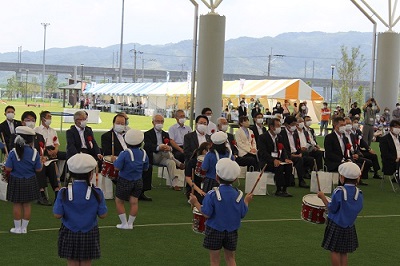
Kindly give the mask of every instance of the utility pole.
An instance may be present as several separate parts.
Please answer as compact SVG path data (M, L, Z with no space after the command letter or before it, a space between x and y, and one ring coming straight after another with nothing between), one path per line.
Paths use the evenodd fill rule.
M43 57L43 61L42 78L41 95L43 102L44 100L44 94L45 76L45 60L46 42L46 34L47 26L51 25L49 24L51 23L41 23L41 24L44 28L44 42Z
M134 56L134 70L133 83L136 83L137 79L137 72L136 74L137 66L137 54L143 54L143 52L136 50L136 49L135 45L133 50L132 48L129 52L133 52Z

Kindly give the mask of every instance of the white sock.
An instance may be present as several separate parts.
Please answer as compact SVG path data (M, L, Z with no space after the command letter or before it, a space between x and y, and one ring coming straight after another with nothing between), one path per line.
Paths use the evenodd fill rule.
M29 220L22 219L22 224L21 228L23 229L27 229L28 223L29 225Z
M14 220L14 228L19 229L21 228L21 220Z
M127 219L125 213L118 215L120 219L122 225L125 224L127 224Z
M128 224L129 225L133 225L134 222L136 218L136 216L129 215Z

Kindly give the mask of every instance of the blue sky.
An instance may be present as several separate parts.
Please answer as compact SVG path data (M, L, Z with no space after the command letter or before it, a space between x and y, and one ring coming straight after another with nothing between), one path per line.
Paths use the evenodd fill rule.
M36 51L43 49L43 29L42 22L51 23L47 30L46 48L75 46L80 45L102 47L120 43L121 12L122 0L19 0L17 1L2 1L0 21L0 35L3 39L0 43L0 53L17 51L20 45L23 50ZM226 40L245 36L253 37L274 36L286 32L298 32L323 31L327 32L356 31L368 32L372 31L372 24L349 0L223 0L216 12L227 17ZM157 44L173 43L192 38L194 9L192 3L188 0L125 0L124 43ZM384 20L388 21L388 0L365 0ZM196 0L200 7L200 14L206 14L208 10L201 0ZM378 26L378 31L386 31L385 27L379 21Z

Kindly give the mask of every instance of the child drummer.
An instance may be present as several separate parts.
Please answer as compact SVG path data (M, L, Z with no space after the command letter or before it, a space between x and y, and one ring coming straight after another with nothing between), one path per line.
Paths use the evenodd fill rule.
M241 220L246 214L248 210L248 205L254 195L250 193L243 198L243 193L232 186L232 183L237 179L240 174L240 166L235 162L228 158L221 158L216 165L216 171L217 179L221 185L208 192L203 201L203 206L200 205L196 197L192 193L190 196L190 202L208 219L206 222L205 238L202 246L210 250L210 265L219 265L220 261L220 251L223 246L226 263L228 265L235 265L235 251L237 246L238 236L238 230L240 226Z
M140 147L144 139L144 134L139 130L129 129L125 135L125 141L128 148L120 153L114 164L115 169L120 171L116 188L116 196L115 200L117 212L120 219L121 223L116 226L119 229L133 229L133 224L136 218L138 211L138 199L141 194L143 189L142 172L147 170L149 167L149 159L144 150L140 149ZM128 201L130 205L129 217L127 221L124 204L124 201Z
M347 253L355 251L358 246L358 240L355 225L354 224L358 214L363 209L363 196L360 190L356 186L358 180L361 175L360 168L355 164L351 162L347 162L340 165L338 169L340 176L340 182L345 185L337 187L333 193L331 202L328 202L323 192L319 191L318 196L328 208L328 219L323 241L322 246L325 249L331 251L331 261L332 265L347 265L348 258Z

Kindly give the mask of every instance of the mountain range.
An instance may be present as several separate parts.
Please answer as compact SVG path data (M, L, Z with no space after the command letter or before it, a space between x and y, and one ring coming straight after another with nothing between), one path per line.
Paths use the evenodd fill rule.
M367 65L364 69L363 79L368 80L370 68L372 41L372 33L364 32L340 32L336 33L314 32L292 32L280 34L274 37L253 38L249 37L243 37L227 40L225 44L225 52L224 73L262 75L268 75L269 56L270 58L270 76L308 78L312 77L319 78L330 78L331 72L331 65L336 63L341 57L340 50L341 46L347 47L350 53L351 47L360 47L361 54L365 57ZM133 49L137 50L137 69L143 68L148 69L191 71L192 53L192 40L184 40L177 43L170 43L162 45L143 45L136 43L124 44L123 57L123 68L133 68L134 62ZM46 64L98 66L118 68L119 62L119 43L104 48L96 47L79 46L64 48L51 48L46 50ZM21 58L22 63L33 63L42 64L43 51L22 51ZM0 62L17 62L18 52L0 53Z

